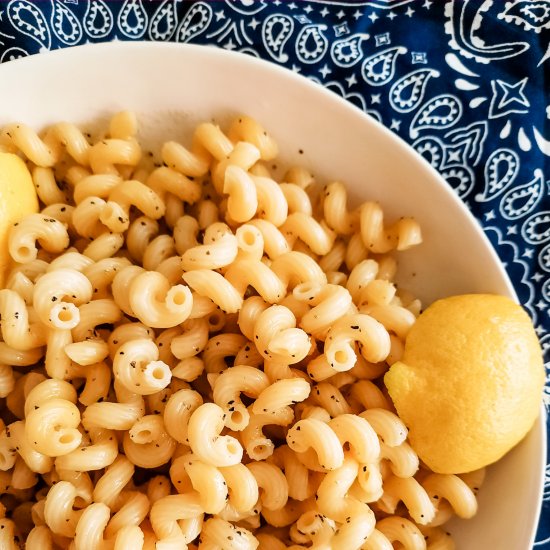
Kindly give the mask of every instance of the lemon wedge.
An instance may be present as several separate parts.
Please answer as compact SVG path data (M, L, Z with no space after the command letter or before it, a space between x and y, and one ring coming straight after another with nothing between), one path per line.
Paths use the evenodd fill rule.
M0 153L0 289L5 284L4 278L10 262L10 258L8 250L8 235L12 225L26 215L38 211L38 200L31 176L23 160L13 153Z

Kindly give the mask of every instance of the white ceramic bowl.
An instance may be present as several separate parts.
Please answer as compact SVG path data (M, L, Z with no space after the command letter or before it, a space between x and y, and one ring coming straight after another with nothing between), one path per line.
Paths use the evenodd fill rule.
M131 109L137 112L142 123L143 137L153 144L161 139L185 139L194 123L213 118L220 122L243 112L255 117L271 132L280 144L283 162L299 162L311 168L317 177L324 180L339 179L347 184L355 198L380 200L387 216L413 215L423 227L424 244L403 254L400 265L400 279L427 303L439 297L466 292L493 292L515 297L514 291L501 264L479 225L435 170L400 139L356 108L322 87L278 66L247 56L209 47L153 43L112 43L74 48L23 59L0 66L0 124L21 120L38 128L60 120L84 123L106 118L116 110ZM451 529L460 550L506 549L525 550L531 549L540 509L545 452L544 420L540 418L535 427L522 443L491 469L479 495L479 514L472 520L455 522Z

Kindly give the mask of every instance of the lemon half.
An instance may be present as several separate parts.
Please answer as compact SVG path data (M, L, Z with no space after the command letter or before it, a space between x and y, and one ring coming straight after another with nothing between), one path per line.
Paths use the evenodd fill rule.
M475 470L497 461L520 441L532 427L539 413L545 375L542 353L539 341L530 319L522 307L507 297L485 294L472 294L451 297L434 302L419 317L407 336L403 358L389 369L384 380L399 415L408 427L411 444L423 462L436 473L462 473Z

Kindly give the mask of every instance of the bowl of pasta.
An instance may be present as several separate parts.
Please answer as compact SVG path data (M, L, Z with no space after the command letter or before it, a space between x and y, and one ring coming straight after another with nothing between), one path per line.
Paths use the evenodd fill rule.
M433 474L419 459L382 383L385 371L401 356L405 335L422 308L440 298L469 292L516 296L501 263L474 218L430 165L382 125L321 86L273 64L224 50L179 44L117 43L72 48L1 65L0 148L24 159L38 196L38 207L10 228L0 301L2 319L0 405L1 547L24 539L27 548L240 548L444 549L529 548L535 536L543 482L545 436L541 417L521 443L494 465L468 474Z

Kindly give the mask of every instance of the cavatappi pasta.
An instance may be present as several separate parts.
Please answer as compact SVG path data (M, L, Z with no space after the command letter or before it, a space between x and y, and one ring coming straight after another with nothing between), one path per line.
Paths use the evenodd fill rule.
M419 225L409 217L387 224L380 205L371 201L350 209L344 184L332 181L316 194L314 177L303 167L292 167L278 180L271 172L278 145L256 120L243 115L223 130L212 121L198 125L189 143L166 142L155 152L144 151L137 138L138 121L130 111L114 114L106 133L95 140L71 123L55 124L40 134L22 124L11 124L0 131L0 149L17 152L29 165L42 210L18 221L8 234L12 263L0 293L0 548L95 550L248 549L422 550L455 548L444 526L451 517L470 518L477 512L476 493L483 479L483 471L460 476L428 472L407 441L407 429L395 412L381 381L388 367L400 358L405 337L420 310L420 302L394 283L399 252L422 242Z

